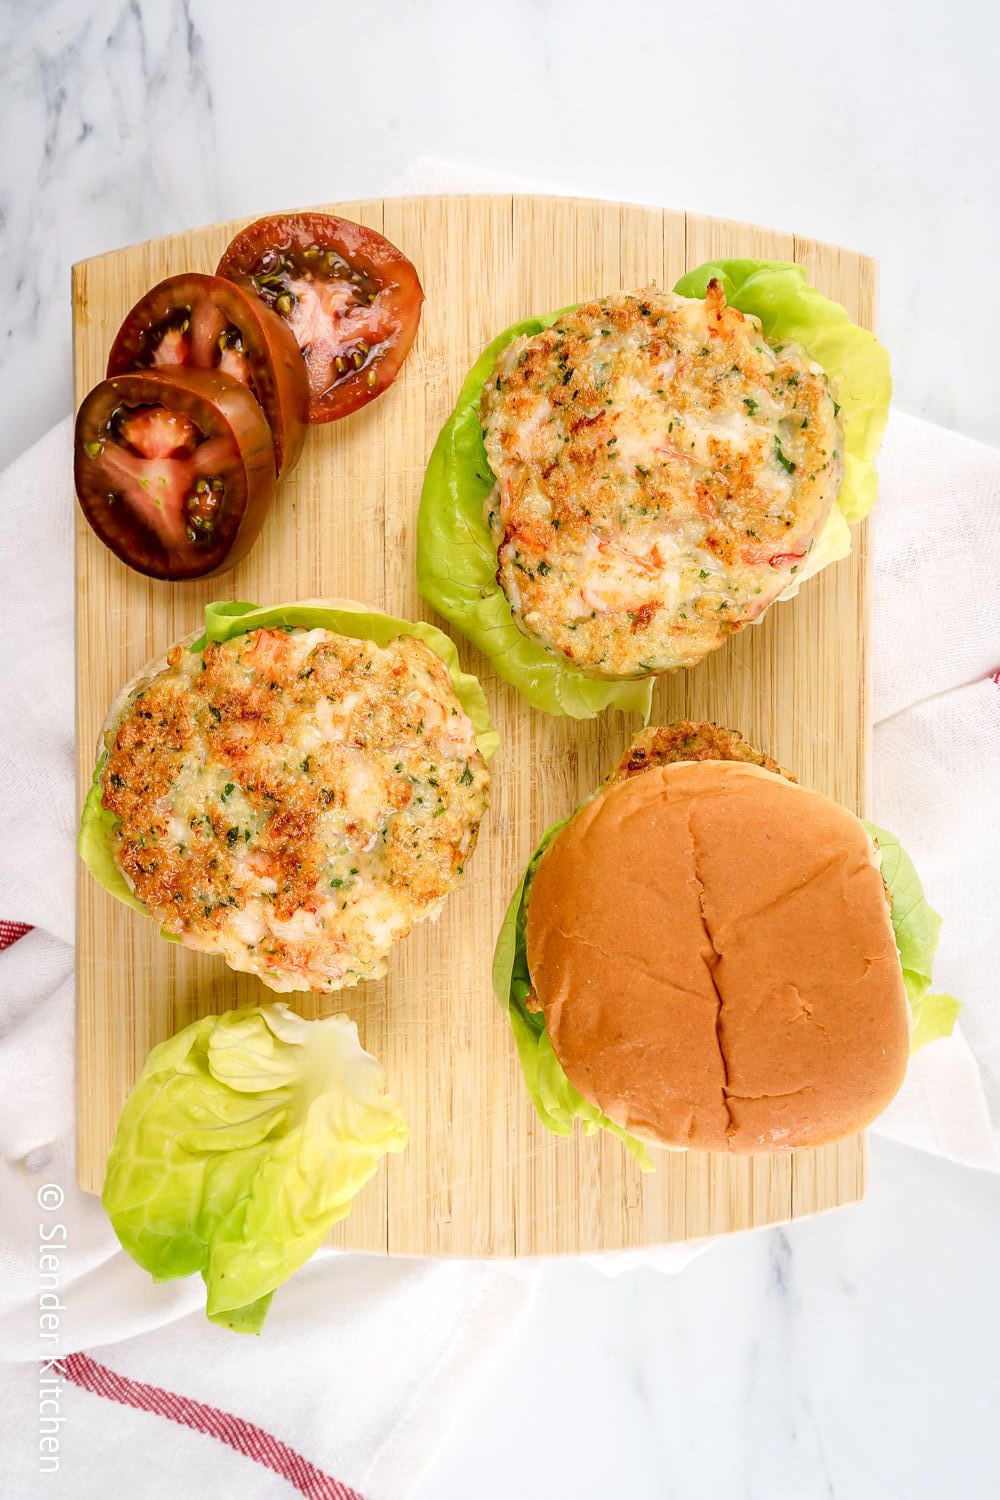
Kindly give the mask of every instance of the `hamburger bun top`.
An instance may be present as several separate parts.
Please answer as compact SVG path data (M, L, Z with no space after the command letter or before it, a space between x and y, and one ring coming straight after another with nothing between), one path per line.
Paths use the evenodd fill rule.
M554 1051L574 1087L632 1135L666 1146L762 1153L830 1142L864 1127L885 1108L902 1082L909 1054L909 1015L887 898L872 842L859 820L828 798L742 760L659 763L609 787L577 813L542 857L530 889L526 934L529 973Z

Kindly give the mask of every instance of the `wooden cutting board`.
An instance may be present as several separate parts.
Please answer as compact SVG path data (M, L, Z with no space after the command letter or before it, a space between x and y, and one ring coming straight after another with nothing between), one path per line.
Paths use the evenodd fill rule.
M510 1028L490 990L492 944L506 904L540 833L592 791L615 762L637 721L613 712L584 724L533 713L464 640L458 641L463 663L483 680L502 744L493 766L493 802L467 875L437 924L420 928L393 952L388 979L331 997L288 997L306 1017L344 1009L358 1022L363 1044L379 1058L411 1124L406 1153L389 1159L332 1237L341 1246L382 1252L504 1256L645 1246L787 1220L858 1199L864 1191L867 1149L860 1135L831 1148L751 1160L696 1153L662 1154L655 1174L642 1175L614 1138L555 1138L539 1126L520 1080ZM406 618L431 617L417 596L414 563L416 516L425 461L467 371L489 338L517 319L624 287L671 286L684 269L721 254L799 260L819 288L873 328L876 294L875 263L848 251L747 225L665 210L576 200L502 195L343 202L332 210L379 229L416 263L427 297L418 339L392 390L361 413L310 433L297 471L284 483L254 550L235 571L217 580L177 585L146 580L123 567L78 519L77 538L78 777L81 800L90 781L98 731L117 689L146 661L200 624L204 602L221 597L271 603L325 595L352 597ZM736 727L814 786L860 813L866 811L868 762L867 547L862 525L851 558L828 570L693 672L660 680L651 722L707 717ZM203 1014L272 998L256 980L158 938L155 926L117 903L80 868L78 913L78 1172L82 1187L98 1192L119 1111L152 1045ZM160 277L186 270L211 271L240 220L108 253L73 268L76 401L102 376L108 347L128 307Z

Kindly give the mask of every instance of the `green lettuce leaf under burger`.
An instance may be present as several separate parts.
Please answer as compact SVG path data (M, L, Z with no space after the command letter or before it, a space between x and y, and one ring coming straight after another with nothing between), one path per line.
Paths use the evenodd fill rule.
M578 1120L585 1134L604 1128L620 1138L645 1170L653 1164L645 1143L631 1135L576 1089L557 1057L546 1027L545 1015L535 999L528 959L527 917L536 875L545 852L573 820L569 817L545 831L511 899L497 939L493 968L493 988L509 1019L525 1084L541 1123L558 1135L571 1135ZM910 1051L951 1032L961 1005L951 995L931 993L931 973L941 920L929 905L913 864L894 836L876 825L864 822L890 900L892 930L910 1012ZM716 739L728 740L725 756L737 745L736 757L774 777L775 763L755 753L736 735L710 727ZM698 747L690 753L703 765L702 726L676 725L678 743ZM642 765L647 751L632 749L621 764ZM639 743L673 731L647 730L633 743ZM621 768L591 803L611 789L613 780L623 779Z
M473 366L431 453L422 491L417 538L418 581L422 597L463 632L534 708L583 720L609 708L648 716L653 679L610 681L589 677L521 632L497 579L497 555L484 512L495 482L485 450L480 419L481 393L501 351L517 338L536 334L553 325L561 312L521 320L494 338ZM687 297L703 297L712 278L720 280L730 306L758 317L769 342L798 342L826 373L842 413L845 435L845 475L835 508L782 598L791 598L805 579L850 552L850 526L864 517L876 499L877 483L874 462L888 414L891 386L888 355L871 333L855 325L842 307L809 286L803 267L788 263L732 259L708 263L684 275L673 290Z
M933 962L939 939L941 917L927 902L915 865L894 835L867 820L865 826L878 848L882 875L889 890L892 908L891 917L905 985L913 1019L911 1046L914 1051L931 1041L951 1034L962 1004L951 994L930 993Z
M158 1282L201 1273L207 1289L206 1315L214 1322L238 1332L259 1334L275 1290L314 1254L387 1153L402 1151L406 1143L407 1127L398 1106L386 1094L381 1066L360 1047L356 1025L343 1015L307 1022L280 1003L203 1017L152 1050L121 1115L107 1167L102 1201L124 1250Z

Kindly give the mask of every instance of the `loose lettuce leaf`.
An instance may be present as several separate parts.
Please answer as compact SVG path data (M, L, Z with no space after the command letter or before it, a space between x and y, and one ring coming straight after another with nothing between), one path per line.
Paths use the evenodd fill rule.
M570 1082L556 1056L546 1030L543 1015L528 1010L525 1002L531 987L526 951L526 917L532 881L542 854L568 820L552 825L542 838L510 902L496 944L492 974L494 990L502 1006L507 1010L525 1083L540 1120L552 1133L571 1136L575 1121L580 1119L585 1135L604 1129L621 1139L643 1170L652 1170L652 1162L644 1145L609 1119L602 1111L584 1099Z
M496 580L497 559L483 510L494 483L485 450L479 415L481 391L501 351L518 336L537 334L552 324L560 314L524 319L504 331L485 348L463 384L455 409L442 429L431 455L422 488L417 535L417 572L420 595L465 634L491 661L501 677L516 687L534 708L579 719L591 718L608 706L648 717L653 681L608 682L589 678L524 635L515 622L508 603Z
M808 283L804 268L792 263L733 259L710 262L687 273L676 283L675 291L684 296L704 297L710 280L717 278L722 284L729 305L759 318L765 335L772 342L798 342L826 372L843 415L845 436L845 475L837 506L846 523L855 524L870 510L877 496L876 458L887 420L892 387L888 354L872 333L853 323L843 307L822 295Z
M473 726L478 749L488 761L498 749L499 737L492 726L485 696L476 676L462 671L454 643L440 630L424 621L411 622L371 610L296 603L263 609L247 602L212 602L205 609L205 632L189 649L200 653L208 642L223 642L247 631L264 627L324 628L347 637L372 640L381 647L403 635L412 635L425 642L446 665L456 695ZM77 848L90 873L117 899L148 916L145 906L137 899L116 864L112 852L117 818L103 807L100 777L106 755L100 755L82 812Z
M158 1282L201 1272L206 1285L209 1319L239 1332L259 1333L275 1289L312 1256L386 1154L403 1150L408 1130L400 1110L385 1092L382 1068L360 1045L356 1025L343 1015L307 1022L280 1003L202 1018L153 1050L123 1110L109 1158L102 1200L123 1248Z
M867 821L864 826L877 845L881 859L881 872L890 893L892 924L913 1019L910 1050L915 1051L928 1042L951 1034L962 1004L949 994L931 994L932 969L942 918L929 906L913 862L894 835Z

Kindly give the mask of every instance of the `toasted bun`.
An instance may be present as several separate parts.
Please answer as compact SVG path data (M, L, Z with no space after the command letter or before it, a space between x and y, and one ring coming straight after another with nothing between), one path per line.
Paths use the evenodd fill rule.
M658 764L610 787L580 811L550 846L534 875L527 915L527 966L555 1053L572 1083L616 1123L642 1138L667 1146L764 1153L831 1142L864 1127L885 1108L902 1083L909 1053L909 1014L884 886L870 839L859 820L832 801L761 767L731 760Z

